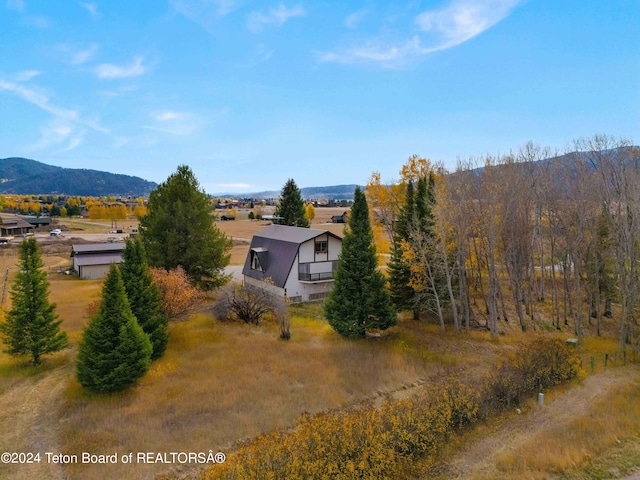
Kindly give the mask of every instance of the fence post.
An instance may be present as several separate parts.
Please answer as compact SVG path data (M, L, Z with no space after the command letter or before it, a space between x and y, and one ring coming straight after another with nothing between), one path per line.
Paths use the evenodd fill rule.
M605 359L604 366L607 367L608 361L608 357L609 359L608 353L605 353Z

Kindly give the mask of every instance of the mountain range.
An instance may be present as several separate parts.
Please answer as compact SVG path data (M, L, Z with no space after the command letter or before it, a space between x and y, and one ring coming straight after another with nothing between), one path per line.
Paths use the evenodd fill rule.
M82 196L147 196L158 184L137 177L88 169L73 169L48 165L34 160L13 157L0 160L0 194L27 194Z
M304 187L300 188L301 196L305 199L346 200L353 200L355 188L359 185L353 184L317 187ZM252 193L217 195L213 195L222 197L227 196L267 199L276 199L280 197L281 191L265 191ZM360 186L362 190L365 187Z

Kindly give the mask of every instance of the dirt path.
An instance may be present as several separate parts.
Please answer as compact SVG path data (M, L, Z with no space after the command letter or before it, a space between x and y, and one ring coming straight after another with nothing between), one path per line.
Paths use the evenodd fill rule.
M0 478L18 480L44 479L55 480L62 480L66 478L64 471L61 466L48 462L45 452L60 453L59 440L59 424L58 411L71 367L67 365L46 373L39 378L19 379L20 385L11 387L0 396L0 452L40 452L40 461L29 464L0 464Z
M611 390L628 383L628 370L616 367L586 378L582 384L545 401L543 407L535 404L523 408L523 413L508 420L494 432L473 443L469 444L437 468L438 474L437 479L457 479L488 478L494 470L496 459L502 454L516 448L535 434L567 421L577 416L586 414L594 400ZM640 480L640 469L638 471L623 480Z

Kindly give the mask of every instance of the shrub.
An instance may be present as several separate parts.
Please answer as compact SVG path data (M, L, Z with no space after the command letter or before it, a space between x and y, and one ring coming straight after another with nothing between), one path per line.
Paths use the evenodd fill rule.
M525 348L515 361L505 363L494 377L488 379L479 386L467 385L454 376L445 379L412 398L388 402L379 408L369 405L353 410L323 413L313 416L306 414L299 419L295 429L288 432L278 431L270 432L244 444L224 464L210 467L202 477L206 479L299 479L406 478L414 473L416 459L424 466L433 461L451 434L474 423L482 412L497 412L506 405L504 400L520 394L539 381L546 387L571 379L577 375L579 362L577 355L558 340L542 340ZM494 396L501 394L501 402L495 403ZM514 383L516 378L523 381L520 388ZM509 392L505 398L501 389Z
M215 316L221 321L238 320L247 323L257 324L266 317L272 317L279 321L281 333L281 338L286 339L290 338L289 321L286 302L283 298L265 289L249 285L242 286L238 284L231 284L223 289L218 300L214 305L212 311Z
M188 276L183 268L179 266L176 268L168 271L162 268L150 268L149 270L153 278L160 291L162 298L163 309L169 318L173 318L177 316L188 312L196 305L204 300L204 292L197 287L192 285Z

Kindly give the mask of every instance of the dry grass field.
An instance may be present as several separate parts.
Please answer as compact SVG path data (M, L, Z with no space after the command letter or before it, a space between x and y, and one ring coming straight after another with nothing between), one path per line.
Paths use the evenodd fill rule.
M76 454L83 452L106 455L145 452L231 452L235 444L275 428L290 428L301 414L340 409L386 398L402 398L437 381L452 369L469 376L485 375L503 356L517 351L518 343L535 337L513 331L495 341L485 332L441 334L437 326L402 318L399 324L379 337L348 341L335 334L325 322L319 305L292 305L291 341L278 340L278 326L268 323L255 326L218 322L208 312L213 296L197 312L171 323L169 348L134 389L111 395L94 395L83 390L74 377L74 361L89 304L100 297L101 281L83 281L57 271L70 264L68 244L48 242L41 247L51 286L51 295L70 340L70 349L44 358L44 364L36 369L0 353L0 451ZM630 366L605 369L601 366L581 383L548 393L545 407L538 407L534 400L522 406L523 414L518 416L511 412L487 425L480 425L463 437L454 439L440 462L427 478L585 478L616 478L629 474L640 462L640 367ZM97 479L110 478L143 479L166 475L170 478L197 478L199 467L161 464L136 465L58 464L44 461L32 465L0 464L0 479ZM236 239L247 238L264 225L258 221L219 222L225 234ZM16 246L0 249L0 272L9 287L16 265ZM593 352L614 351L615 341L589 339L579 346L584 359ZM238 251L232 263L241 264L245 257ZM3 306L11 307L7 287ZM343 225L330 225L338 234ZM247 250L248 244L238 244L235 248Z

